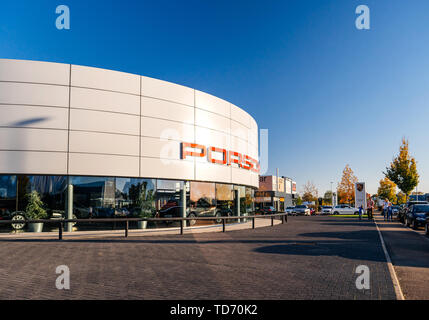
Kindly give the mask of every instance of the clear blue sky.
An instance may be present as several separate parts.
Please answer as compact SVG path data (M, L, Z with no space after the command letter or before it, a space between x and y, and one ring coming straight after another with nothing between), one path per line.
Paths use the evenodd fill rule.
M247 110L257 121L260 127L270 129L270 150L269 173L274 173L278 166L281 174L297 179L298 191L307 180L314 181L321 194L330 188L330 181L339 182L343 168L348 162L361 181L367 181L370 193L375 193L384 169L398 149L402 135L409 139L412 154L416 156L421 177L420 190L429 192L428 134L429 114L429 1L425 0L334 0L254 1L248 0L114 1L47 1L17 1L3 0L0 13L0 57L50 61L87 65L145 75L189 86L221 97ZM71 12L71 31L60 31L55 28L55 7L61 4L69 5ZM362 31L355 29L355 7L365 3L371 10L371 31Z

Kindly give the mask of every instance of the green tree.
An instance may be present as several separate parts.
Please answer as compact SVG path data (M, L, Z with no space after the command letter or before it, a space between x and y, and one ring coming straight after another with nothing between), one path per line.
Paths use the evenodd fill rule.
M302 197L301 199L300 195L297 195L297 198L295 199L294 200L295 205L301 205L303 202Z
M332 205L332 200L333 192L329 190L330 191L326 191L323 198L323 204L326 205Z
M416 162L415 158L411 157L409 153L409 144L407 139L403 138L400 148L399 154L394 158L389 167L386 168L385 176L397 185L401 191L405 194L407 199L411 192L418 184L419 180L419 176L417 172Z
M378 196L383 199L386 199L393 203L394 202L396 202L396 184L390 180L386 177L385 178L380 180L380 185L378 189Z

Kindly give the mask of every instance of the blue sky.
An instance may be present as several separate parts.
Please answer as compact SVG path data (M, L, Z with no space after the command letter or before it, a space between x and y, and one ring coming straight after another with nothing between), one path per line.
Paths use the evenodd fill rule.
M429 192L429 171L427 138L429 89L429 2L425 0L402 1L394 0L336 0L252 1L230 0L204 1L200 0L122 1L14 1L4 0L0 12L0 57L50 61L86 65L135 73L178 83L216 95L245 109L256 119L261 128L269 128L269 173L274 173L278 166L282 175L290 176L298 182L298 191L307 180L314 181L321 195L330 188L330 182L338 183L345 164L350 165L360 180L367 182L370 193L376 192L383 171L398 150L402 135L409 139L412 154L416 157L421 178L419 190ZM71 12L71 31L55 29L55 8L61 4L69 5ZM362 3L371 9L371 30L356 30L355 25L355 8Z

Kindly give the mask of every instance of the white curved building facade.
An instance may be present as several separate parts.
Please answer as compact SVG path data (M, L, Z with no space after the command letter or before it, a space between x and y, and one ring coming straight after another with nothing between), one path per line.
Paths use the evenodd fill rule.
M0 60L0 173L145 177L222 182L258 187L258 173L238 166L214 164L201 157L181 158L180 143L185 142L226 149L258 160L258 139L256 122L248 113L228 102L203 92L168 82L131 74L88 67L53 63L12 60Z
M258 129L256 121L245 111L226 101L203 92L179 85L142 76L114 71L74 65L42 62L0 59L0 177L27 175L40 180L40 176L59 177L100 177L160 179L178 181L182 183L201 182L235 185L253 189L258 187ZM0 180L0 211L2 197L11 187L3 187Z

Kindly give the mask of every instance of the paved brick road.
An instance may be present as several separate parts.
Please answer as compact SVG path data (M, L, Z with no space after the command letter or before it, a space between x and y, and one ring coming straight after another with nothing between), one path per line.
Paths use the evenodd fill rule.
M424 230L420 229L416 232L396 221L392 222L384 222L382 216L377 213L376 218L385 242L401 287L406 300L414 300L429 299L429 238L424 235Z
M0 241L0 269L0 299L228 299L395 299L395 294L376 229L373 223L359 222L354 219L327 217L290 217L288 224L251 230L246 230L221 233L145 238L132 237L127 240L112 239L94 240L77 239L63 242L34 240L22 241ZM62 264L69 265L71 272L71 291L62 291L55 289L55 267ZM355 268L359 265L368 265L371 272L371 289L363 292L355 288Z

